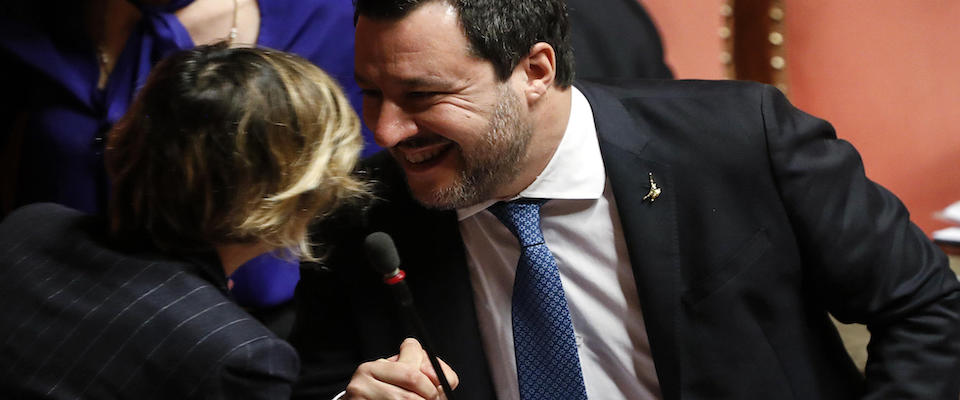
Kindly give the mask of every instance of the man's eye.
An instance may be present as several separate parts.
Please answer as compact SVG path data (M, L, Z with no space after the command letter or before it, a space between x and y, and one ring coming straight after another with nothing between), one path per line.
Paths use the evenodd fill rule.
M367 97L376 97L380 96L381 92L379 90L371 89L361 89L361 95Z
M410 92L408 93L408 97L415 99L422 99L429 98L435 96L439 94L438 92L428 91L416 91L414 92Z

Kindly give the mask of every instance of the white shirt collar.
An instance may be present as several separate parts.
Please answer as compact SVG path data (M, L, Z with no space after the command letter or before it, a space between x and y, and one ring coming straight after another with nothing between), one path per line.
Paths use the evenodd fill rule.
M591 107L584 95L576 88L571 86L571 110L568 123L558 148L547 165L534 181L516 197L554 199L597 199L602 196L605 182L605 174ZM483 210L500 199L493 199L470 206L457 209L458 219L461 221Z

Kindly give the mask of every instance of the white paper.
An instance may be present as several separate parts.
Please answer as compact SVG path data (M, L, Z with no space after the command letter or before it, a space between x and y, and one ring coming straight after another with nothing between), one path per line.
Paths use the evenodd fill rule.
M934 231L932 235L934 240L939 241L949 242L956 243L960 244L960 227L950 227L940 230Z
M947 221L953 224L960 225L960 200L950 205L939 213L937 215L938 217Z

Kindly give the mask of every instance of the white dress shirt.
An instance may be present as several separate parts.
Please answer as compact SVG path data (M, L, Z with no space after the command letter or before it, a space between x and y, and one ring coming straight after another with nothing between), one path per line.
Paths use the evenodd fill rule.
M571 313L586 390L590 399L660 399L660 392L640 307L638 295L615 202L604 170L591 108L585 97L576 88L572 88L571 115L560 145L545 169L518 197L551 199L541 209L543 237L557 261L562 284ZM519 399L519 394L512 334L511 301L514 278L520 252L517 240L501 222L486 209L494 200L458 210L459 228L466 248L468 265L482 338L499 400Z

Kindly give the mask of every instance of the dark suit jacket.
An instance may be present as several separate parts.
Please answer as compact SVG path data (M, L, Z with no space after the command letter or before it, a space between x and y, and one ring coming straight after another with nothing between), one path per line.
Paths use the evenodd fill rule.
M12 213L0 226L0 398L101 399L287 399L300 364L292 347L273 334L227 298L225 278L215 254L200 256L191 261L159 255L154 251L119 250L105 239L102 221L56 204L32 204Z
M576 77L586 79L609 78L651 78L668 79L674 76L665 63L662 43L657 28L641 4L636 0L567 0L571 34L570 36L576 62Z
M847 143L837 139L830 125L793 108L779 92L768 86L738 82L655 81L615 87L578 84L593 108L605 167L618 207L663 397L667 399L825 399L880 398L957 399L960 370L960 287L944 256L908 218L907 209L889 192L865 178L859 154ZM367 231L383 230L395 238L417 306L436 343L435 349L461 376L460 399L493 399L489 369L479 335L471 288L455 213L430 211L411 201L397 167L384 157L369 161L383 200L317 234L334 232L341 240L326 264L304 269L299 291L300 321L293 336L304 363L302 393L340 391L359 362L396 353L402 333L392 303L376 276L363 264L359 242ZM847 355L827 313L842 321L865 323L873 333L865 380ZM653 204L642 200L649 188L647 173L652 172L663 192Z

